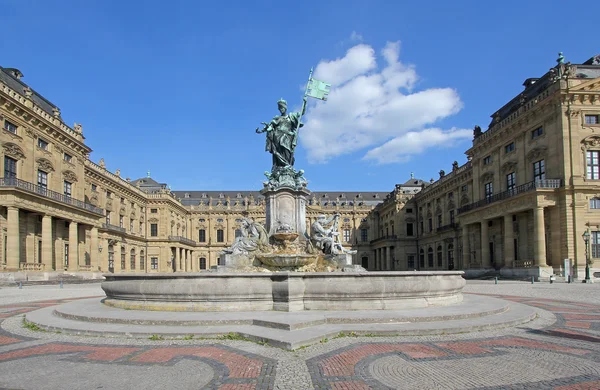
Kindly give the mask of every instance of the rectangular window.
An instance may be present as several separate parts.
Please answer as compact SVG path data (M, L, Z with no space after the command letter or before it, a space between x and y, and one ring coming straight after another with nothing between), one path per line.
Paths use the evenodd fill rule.
M586 162L587 176L586 174L587 179L597 180L600 179L599 170L600 164L599 159L600 155L600 151L586 151Z
M591 257L594 258L599 258L600 256L600 231L594 231L590 233L592 233L591 242Z
M72 160L72 156L67 153L64 153L63 157L64 161L69 162L73 161Z
M450 210L449 212L450 220L450 224L455 224L455 210Z
M72 183L68 182L69 181L64 181L64 195L68 197L71 197L72 195Z
M350 242L350 229L344 229L343 232L343 238L344 242Z
M507 174L506 178L507 182L507 190L514 190L516 183L515 176L515 172L510 172L512 173Z
M492 160L491 156L486 156L483 160L483 164L485 165L489 165L492 161Z
M413 223L407 223L406 228L407 226L407 236L414 236L414 227Z
M107 211L106 218L106 224L109 225L111 224L111 215L109 211Z
M413 209L411 208L407 208L406 211L406 213L412 213L413 211Z
M225 259L221 257L218 257L217 261L217 265L222 266L226 265L225 263Z
M512 142L511 143L505 146L505 153L509 153L515 150L515 144L516 143Z
M119 216L119 227L124 228L124 218L123 216Z
M224 231L222 229L218 229L217 232L217 242L221 242L220 243L224 242Z
M538 127L538 128L532 131L532 139L540 136L544 134L544 132L543 127Z
M592 125L599 124L599 115L585 115L585 119L584 123L588 125Z
M97 185L95 184L91 184L91 190L94 192L98 191L97 190Z
M126 268L126 256L125 249L123 246L121 249L121 270L125 270Z
M48 150L48 142L42 139L43 138L38 138L38 141L37 146L42 149L44 150Z
M107 191L106 194L107 202L110 198L111 200L112 194L110 191Z
M205 229L200 229L199 232L199 242L206 242L206 233Z
M4 129L14 134L18 133L17 132L17 126L11 122L7 120L5 120L4 123Z
M424 224L422 219L420 222L420 230L421 234L424 233Z
M492 182L489 182L485 184L485 198L488 199L493 195L493 189Z
M433 250L430 248L428 252L428 266L429 268L433 268L434 264L434 257Z
M407 269L410 270L414 270L415 268L415 255L414 255L410 254L412 255L407 255Z
M143 234L143 222L139 222L139 231L138 231L140 235Z
M157 213L157 209L155 208L154 208L149 211L152 213Z
M468 185L464 185L461 187L461 191L464 192L468 191Z
M207 269L206 258L202 257L199 260L199 266L201 270L205 270Z
M443 266L443 254L441 246L439 248L438 246L437 259L437 267L440 268Z
M437 217L437 226L438 228L442 226L442 216L440 213Z
M68 263L69 255L69 244L67 243L65 243L64 248L64 266L67 267L69 262Z
M590 209L600 209L600 198L593 198L591 199L590 200Z
M432 218L429 218L428 221L428 231L431 232L433 231L433 225Z
M38 185L40 188L40 190L45 192L48 187L48 175L46 172L38 170Z
M133 219L130 219L130 228L129 228L131 233L135 232L134 231L134 223Z
M157 237L158 235L158 224L153 223L152 225L151 223L151 236L153 237Z
M364 228L362 228L361 231L361 241L364 242L368 241L368 230Z
M541 161L538 161L533 164L534 170L534 181L545 180L545 164L544 160L539 160Z
M141 251L140 254L140 270L145 270L145 256L143 251Z
M151 269L153 270L157 270L158 268L158 258L156 257L152 257L151 260Z
M17 160L5 156L4 161L4 178L7 179L16 179L17 177Z
M130 256L130 266L131 270L135 270L136 266L135 255L135 253L132 249Z

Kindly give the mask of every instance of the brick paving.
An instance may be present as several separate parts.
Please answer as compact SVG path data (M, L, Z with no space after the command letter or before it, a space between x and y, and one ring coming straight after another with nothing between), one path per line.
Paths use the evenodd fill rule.
M535 307L556 319L537 327L533 323L496 331L432 337L421 336L403 337L348 337L318 344L295 352L234 340L149 340L107 339L96 337L79 337L21 329L17 332L14 327L26 312L77 299L73 297L36 302L18 302L0 306L0 388L38 389L137 388L276 389L325 389L346 390L379 389L542 389L585 390L600 389L600 305L546 298L496 294L489 295ZM3 325L11 320L13 328Z

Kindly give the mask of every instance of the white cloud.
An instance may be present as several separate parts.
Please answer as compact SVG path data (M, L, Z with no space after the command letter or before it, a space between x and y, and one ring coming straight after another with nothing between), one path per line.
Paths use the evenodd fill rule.
M368 151L362 160L373 160L380 164L405 162L409 160L412 155L421 153L430 147L435 146L451 147L458 141L469 140L472 136L472 130L466 129L459 129L453 128L447 131L437 128L431 128L418 131L410 131Z
M314 77L332 84L332 89L327 102L323 102L311 100L306 119L306 125L301 131L300 139L303 147L307 149L309 161L316 163L323 163L336 156L355 152L362 149L371 148L363 158L380 162L399 162L409 154L388 149L402 144L393 143L394 139L406 137L411 133L426 135L424 128L450 115L457 113L463 107L457 92L450 88L433 88L414 92L418 77L414 66L406 65L399 61L400 46L399 42L388 42L381 52L384 64L382 68L378 67L375 50L369 45L359 44L349 49L344 57L333 60L322 60L315 69ZM423 148L448 141L443 136L423 142ZM378 158L377 149L385 147L396 159ZM441 134L451 134L455 137L462 132L455 130L445 132L438 130Z
M363 36L355 31L352 31L351 35L350 36L350 41L353 42L362 42L363 40Z

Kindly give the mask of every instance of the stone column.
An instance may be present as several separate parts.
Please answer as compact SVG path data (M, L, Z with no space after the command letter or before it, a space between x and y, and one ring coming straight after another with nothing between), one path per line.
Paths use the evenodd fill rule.
M376 270L377 260L377 249L374 249L373 252L373 270Z
M533 238L534 250L534 265L536 266L547 267L546 260L545 234L544 213L544 207L537 207L533 209L534 225L534 234Z
M98 271L100 268L98 248L99 244L98 237L98 229L92 225L90 232L90 262L92 271Z
M68 269L70 271L76 271L78 268L78 224L72 220L69 224L69 245L68 262L69 260Z
M507 268L514 268L514 243L513 220L512 215L504 215L504 264L503 266Z
M20 242L19 219L19 209L15 207L7 207L7 247L6 254L7 268L10 270L19 270L20 254Z
M385 248L386 256L386 260L385 269L386 271L390 271L391 269L391 249L389 246Z
M491 267L490 260L489 246L488 223L487 219L481 222L481 263L483 268L487 268Z
M470 250L468 236L468 225L464 224L462 228L462 264L461 264L459 269L465 269L469 267L470 265Z
M51 271L52 269L53 246L52 229L52 216L48 215L44 215L42 219L42 255L41 253L42 262L44 265L44 271Z
M175 260L174 258L175 264L175 268L177 272L181 272L180 253L180 249L177 247L175 247Z

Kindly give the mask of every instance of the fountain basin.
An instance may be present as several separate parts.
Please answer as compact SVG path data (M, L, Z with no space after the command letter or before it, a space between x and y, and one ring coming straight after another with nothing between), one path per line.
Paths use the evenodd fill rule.
M103 302L111 306L130 309L185 311L265 311L340 310L393 310L454 304L462 301L462 290L465 284L462 271L412 271L408 272L316 272L312 273L290 272L258 273L218 273L214 272L153 274L105 274L106 280L102 285L107 297Z
M290 232L278 232L280 233L275 233L271 236L278 240L283 241L292 241L296 239L299 235L298 233Z
M272 266L281 267L299 267L311 264L315 262L318 256L314 255L304 254L257 254L256 257L264 264Z

